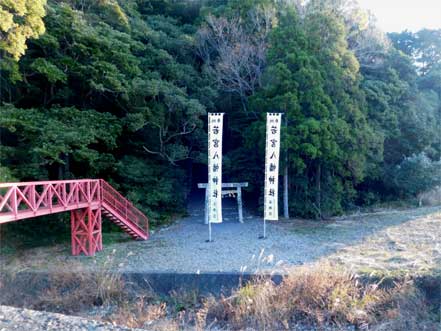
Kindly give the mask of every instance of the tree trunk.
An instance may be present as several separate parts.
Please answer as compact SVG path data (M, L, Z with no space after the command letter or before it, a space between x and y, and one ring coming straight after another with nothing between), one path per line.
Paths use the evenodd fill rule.
M63 172L64 165L61 163L56 164L58 165L58 169L57 180L59 180L64 179Z
M284 211L284 217L285 219L289 219L289 209L288 186L289 182L288 171L288 150L286 147L285 152L285 157L284 178L284 191L283 195ZM287 130L288 124L288 117L286 111L285 113L285 131Z
M68 177L70 170L69 162L70 162L69 158L69 154L65 153L61 153L60 157L63 161L63 163L59 163L58 166L58 178L56 179L61 180L68 179Z
M289 213L288 194L288 166L286 163L284 170L284 194L283 198L284 206L284 218L289 219Z
M322 219L321 202L321 163L318 163L316 171L316 206L318 211L319 217L319 219Z
M70 159L69 154L65 154L65 159L64 157L65 164L64 171L65 173L64 174L66 180L68 175L70 179L71 178L70 175Z

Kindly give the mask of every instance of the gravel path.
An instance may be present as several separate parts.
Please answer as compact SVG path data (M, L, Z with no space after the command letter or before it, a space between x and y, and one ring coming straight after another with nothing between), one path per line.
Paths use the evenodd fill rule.
M425 208L395 212L388 212L335 220L327 222L317 222L296 220L273 222L267 224L267 239L257 239L262 232L262 219L245 214L244 225L237 222L237 209L227 204L224 211L224 223L213 225L213 242L207 244L208 228L203 223L203 208L193 207L193 215L168 228L153 234L150 241L142 243L128 242L111 246L119 253L134 252L124 269L140 271L214 272L245 271L253 272L260 269L273 269L280 265L299 265L331 257L335 260L351 263L348 252L357 258L366 255L366 250L383 254L390 253L385 259L386 269L388 263L397 262L399 268L406 261L393 259L393 254L406 255L410 266L429 269L441 265L441 208ZM363 260L358 259L358 264L363 264ZM422 253L423 244L427 250ZM406 241L400 245L400 240ZM399 234L404 234L402 239Z
M118 331L139 330L137 329L127 328L113 325L109 323L100 322L77 317L64 315L55 313L43 312L27 309L17 308L0 305L0 331L10 331L14 330L19 331L59 331L63 330L78 331Z
M245 214L244 224L239 223L236 216L230 214L236 210L225 209L224 223L212 225L212 234L213 242L208 243L208 226L202 223L203 213L187 218L172 226L153 234L150 242L140 245L128 242L122 245L114 245L113 249L137 252L128 259L127 269L134 270L195 272L222 272L247 270L252 271L261 268L272 266L280 260L287 261L293 264L302 264L312 260L325 253L328 247L314 247L314 239L293 237L291 233L271 224L267 225L267 239L257 239L262 233L262 220Z
M252 271L275 264L280 260L287 260L295 264L301 264L311 260L325 252L325 248L314 249L313 254L302 254L314 241L307 239L293 238L291 233L271 224L267 225L267 239L257 239L263 233L262 220L245 212L243 225L238 222L237 209L230 199L224 199L223 218L224 222L220 224L212 224L212 236L213 242L208 243L208 225L203 224L204 212L203 207L199 205L189 206L193 214L169 227L152 234L151 239L141 244L134 242L112 245L117 252L124 252L131 251L136 254L128 258L128 264L125 269L136 271L142 270L180 272L224 272L245 270ZM293 247L298 247L294 251Z
M213 225L213 242L207 244L208 226L203 224L204 210L200 201L189 206L192 215L177 222L173 225L153 233L149 241L139 241L125 240L104 245L104 251L96 253L96 257L71 257L69 243L50 247L32 248L9 257L0 258L1 268L15 270L32 270L57 271L79 267L93 268L100 267L109 268L108 257L113 255L112 262L120 271L155 272L220 272L243 271L252 272L263 269L277 269L277 265L299 265L324 260L331 260L354 267L367 269L371 268L387 270L400 269L407 271L429 271L441 269L441 207L433 207L394 211L386 211L369 214L349 216L321 222L307 221L297 219L268 222L267 231L267 239L257 239L262 233L262 219L252 215L245 210L243 225L238 222L237 208L233 199L224 199L224 223Z

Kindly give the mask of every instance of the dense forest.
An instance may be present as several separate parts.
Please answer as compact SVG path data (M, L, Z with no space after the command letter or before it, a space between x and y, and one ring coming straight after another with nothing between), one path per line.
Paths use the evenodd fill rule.
M16 181L79 178L105 178L133 201L157 224L184 212L186 200L198 181L206 180L207 137L206 128L207 112L225 112L224 153L224 181L249 181L247 197L261 206L264 171L265 112L283 112L281 192L286 184L290 215L312 218L329 217L357 207L398 199L411 199L441 183L441 29L385 34L376 25L375 18L351 0L312 0L307 2L292 0L16 0L0 0L0 181Z

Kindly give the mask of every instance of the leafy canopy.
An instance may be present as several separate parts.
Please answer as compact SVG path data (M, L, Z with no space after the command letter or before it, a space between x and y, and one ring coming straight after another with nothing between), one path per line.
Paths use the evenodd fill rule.
M26 50L27 49L26 42L29 38L36 38L45 32L45 27L43 22L43 18L45 15L45 10L46 0L0 0L0 49L12 56L15 60L19 60Z

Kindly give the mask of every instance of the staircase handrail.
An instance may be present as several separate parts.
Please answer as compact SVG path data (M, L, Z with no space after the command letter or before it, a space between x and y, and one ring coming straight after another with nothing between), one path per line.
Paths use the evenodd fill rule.
M122 216L138 227L147 234L149 233L149 221L147 217L127 199L104 180L100 178L101 188L101 196L102 202L113 208Z

